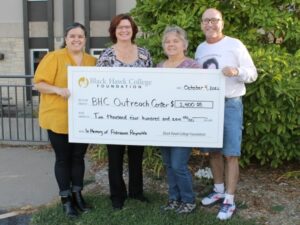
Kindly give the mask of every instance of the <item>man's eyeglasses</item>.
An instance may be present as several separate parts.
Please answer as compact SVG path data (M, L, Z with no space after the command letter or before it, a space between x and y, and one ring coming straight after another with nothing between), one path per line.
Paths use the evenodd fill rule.
M210 23L211 21L211 24L216 24L223 19L215 18L205 18L204 20L203 18L201 22L206 25Z

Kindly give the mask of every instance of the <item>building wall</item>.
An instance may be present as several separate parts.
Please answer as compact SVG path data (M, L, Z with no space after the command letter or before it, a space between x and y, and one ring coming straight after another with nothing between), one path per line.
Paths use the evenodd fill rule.
M63 0L54 0L54 48L57 49L62 45L63 41Z
M25 57L30 58L30 55L24 55L24 46L25 44L24 39L23 16L23 0L10 0L8 1L0 1L0 54L4 54L4 59L0 61L0 75L25 75ZM53 5L54 19L53 23L54 41L54 48L59 49L63 42L64 25L63 8L63 0L53 0ZM37 38L48 37L48 23L45 21L29 21L29 38ZM100 21L90 21L90 37L109 37L108 28L111 20L102 20ZM15 95L15 89L2 86L1 88L0 86L2 98L10 97L11 101L19 104L23 103L25 97L22 90L17 91L17 95ZM84 0L74 0L74 21L84 24L85 19L84 10ZM116 8L115 10L116 14L129 12L135 5L135 0L116 0ZM13 78L8 79L2 78L0 81L0 85L24 85L26 80Z
M10 0L8 1L0 1L0 53L4 54L4 60L0 60L0 75L25 75L24 49L23 28L23 0ZM54 26L54 48L58 50L63 42L63 0L54 0ZM90 21L90 33L91 37L109 37L108 30L110 20L105 21ZM48 37L47 22L35 22L29 22L29 37ZM76 21L84 24L84 1L80 0L74 0L74 21ZM135 5L135 0L116 0L116 14L129 12Z
M0 53L4 54L4 60L0 60L0 75L17 75L24 74L24 52L23 29L23 18L22 5L19 0L11 0L9 1L1 1L0 4Z
M136 1L134 0L116 0L116 13L118 14L122 13L126 13L130 11L131 9L135 7L136 3Z
M17 38L10 37L8 38L0 38L0 52L4 54L4 60L0 60L0 75L23 75L24 73L24 43L23 38L21 38L17 37Z
M10 37L8 38L0 38L0 52L4 53L5 60L0 60L0 75L24 75L24 67L25 69L24 60L24 43L23 38L18 37L14 38ZM22 91L15 92L15 88L9 88L5 85L24 85L26 81L23 79L0 79L0 84L5 86L0 87L1 94L1 98L5 98L10 97L10 101L16 103L20 104L23 102L24 96ZM17 97L16 94L14 94L17 93Z
M0 18L1 24L4 23L22 23L23 18L22 7L22 1L18 0L11 0L7 1L0 1Z

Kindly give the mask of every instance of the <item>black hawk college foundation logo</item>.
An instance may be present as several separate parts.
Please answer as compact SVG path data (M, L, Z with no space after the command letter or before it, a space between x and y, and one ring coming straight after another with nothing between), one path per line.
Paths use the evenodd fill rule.
M80 77L78 81L78 83L79 87L84 88L88 87L89 83L89 80L85 77Z

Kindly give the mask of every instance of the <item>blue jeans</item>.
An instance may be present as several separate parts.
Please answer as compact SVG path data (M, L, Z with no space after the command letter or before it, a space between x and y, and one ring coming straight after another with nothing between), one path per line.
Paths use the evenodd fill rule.
M242 131L243 129L243 106L242 99L241 97L238 97L234 98L229 98L225 99L225 106L224 125L223 148L201 148L201 151L206 152L214 152L221 151L224 156L235 156L239 157L241 154Z
M175 200L187 203L195 203L195 195L193 191L192 177L190 172L188 168L188 163L192 149L183 147L161 147L161 151L164 164L166 168L168 185L169 187L169 200Z

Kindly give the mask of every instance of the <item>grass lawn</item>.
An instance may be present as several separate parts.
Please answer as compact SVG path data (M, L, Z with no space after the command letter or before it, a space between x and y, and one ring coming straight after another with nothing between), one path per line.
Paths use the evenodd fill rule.
M33 215L31 225L213 225L251 225L258 224L253 221L245 220L236 215L229 221L219 221L216 217L217 212L213 213L209 212L203 207L198 207L194 213L187 215L179 215L174 212L161 212L159 207L166 202L167 196L155 193L147 193L146 195L149 199L151 203L144 203L130 199L126 201L123 210L115 211L112 209L110 200L107 195L87 195L86 198L87 202L93 206L93 210L89 213L83 214L77 219L70 220L65 217L62 211L62 208L60 204L53 205L52 207L43 208L38 212Z

